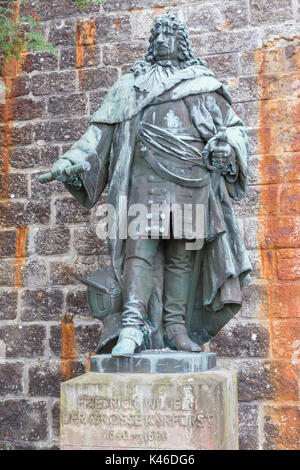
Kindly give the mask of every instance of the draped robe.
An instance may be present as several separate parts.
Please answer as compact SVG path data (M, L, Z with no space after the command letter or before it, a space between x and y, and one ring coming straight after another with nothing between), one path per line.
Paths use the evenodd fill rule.
M123 75L110 90L103 104L92 117L90 125L86 133L62 158L66 158L75 164L87 160L91 165L91 170L81 176L83 187L79 190L66 183L67 188L83 207L90 208L97 203L104 189L108 185L107 202L115 207L118 219L120 196L128 197L130 186L130 178L137 131L143 109L167 91L170 102L185 98L189 102L191 96L190 112L201 137L206 141L218 136L221 132L226 135L226 139L235 151L235 157L225 174L220 176L216 197L222 210L226 231L222 236L205 243L202 249L202 260L200 272L196 273L198 286L192 314L188 328L191 338L201 344L213 338L218 332L240 309L242 301L242 289L250 280L251 265L243 242L232 206L231 198L237 200L243 197L246 190L248 167L248 140L246 128L231 107L231 99L226 89L205 66L196 65L179 70L170 70L154 64L143 76L136 77L133 72ZM158 249L155 267L153 292L148 305L147 319L152 326L161 325L162 319L163 254ZM113 271L121 286L123 273L125 240L117 237L108 241L109 249ZM226 115L221 117L212 96L216 92L226 104ZM211 183L215 177L211 172Z

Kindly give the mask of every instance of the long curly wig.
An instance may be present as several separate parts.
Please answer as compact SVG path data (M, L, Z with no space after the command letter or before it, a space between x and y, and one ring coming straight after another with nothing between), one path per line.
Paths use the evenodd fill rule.
M202 60L195 57L195 54L191 45L189 33L186 24L182 22L173 14L168 14L164 16L158 16L155 20L153 26L151 30L151 35L149 41L149 45L148 50L145 57L146 62L152 64L156 61L153 54L154 48L154 41L157 35L162 28L165 31L171 32L176 35L178 40L179 46L179 51L178 60L186 67L197 64L202 65L206 65L206 62Z
M185 68L194 65L200 65L205 67L207 64L204 60L197 58L191 45L189 33L186 24L182 22L173 14L169 14L156 17L151 31L151 35L149 41L149 46L144 61L137 61L129 71L132 72L137 76L145 73L148 68L157 61L154 56L154 41L161 29L176 34L179 44L179 50L178 59L180 68Z

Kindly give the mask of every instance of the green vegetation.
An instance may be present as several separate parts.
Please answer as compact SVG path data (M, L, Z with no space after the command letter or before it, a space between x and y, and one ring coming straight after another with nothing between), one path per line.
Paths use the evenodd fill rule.
M85 8L89 7L91 3L94 3L96 5L100 5L100 4L105 2L106 0L74 0L77 5L81 8Z
M55 56L57 56L54 46L45 39L40 21L37 13L33 11L26 11L26 16L20 17L16 11L8 6L0 7L0 53L2 53L5 60L9 61L13 58L19 60L22 52L31 51L49 51ZM107 0L73 0L80 8L86 8L92 4L99 5ZM21 3L26 4L27 0L21 0ZM9 1L5 4L10 5Z
M37 13L33 11L29 11L25 10L25 16L19 16L18 10L8 7L14 3L6 0L6 6L0 6L0 54L4 60L9 62L13 59L20 60L22 53L26 52L47 51L57 57L56 51L52 44L47 41L43 33L43 30ZM96 6L107 1L106 0L73 0L79 8L88 8L93 2ZM0 94L9 89L0 82ZM19 3L26 4L27 0L20 0L20 2L15 2L15 4Z
M31 51L50 51L55 57L57 54L54 48L44 37L39 19L36 13L32 12L26 12L26 16L19 16L17 12L13 9L8 7L0 7L0 50L3 55L5 61L9 61L13 59L19 60L22 52ZM22 0L24 4L26 1Z

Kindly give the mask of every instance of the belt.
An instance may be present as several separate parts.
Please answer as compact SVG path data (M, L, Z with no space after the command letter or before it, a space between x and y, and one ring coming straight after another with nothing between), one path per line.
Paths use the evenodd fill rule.
M183 186L196 187L200 188L205 186L209 184L210 178L209 174L208 174L201 178L185 178L175 174L171 172L162 165L157 159L149 147L148 147L146 151L141 151L141 155L150 166L155 172L169 181Z
M156 152L159 152L160 155L169 159L175 159L181 163L193 164L207 168L209 152L205 150L201 151L188 143L183 139L173 134L166 130L150 124L149 123L141 122L138 131L139 137L142 143Z

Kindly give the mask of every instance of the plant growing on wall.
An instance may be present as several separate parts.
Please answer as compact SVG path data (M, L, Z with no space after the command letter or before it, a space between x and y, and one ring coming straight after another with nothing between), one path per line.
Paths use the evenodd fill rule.
M92 3L94 3L96 5L100 5L100 4L105 2L107 0L74 0L77 5L81 8L86 8Z
M25 16L19 16L18 8L14 9L9 6L11 2L6 1L4 6L0 6L0 53L4 61L11 61L14 57L17 61L21 59L21 54L28 51L36 52L37 51L49 51L57 58L57 54L53 45L46 40L37 13L33 11L25 11ZM107 0L73 0L79 8L86 8L92 3L99 5ZM6 89L0 82L0 95ZM26 4L27 0L21 0L21 4ZM20 1L15 4L20 5Z
M0 52L3 54L4 60L11 60L13 57L19 60L22 52L31 51L49 51L55 56L57 55L55 50L51 43L47 42L44 36L40 22L37 14L33 11L30 12L26 11L26 16L20 17L16 10L8 6L10 2L6 2L6 6L0 6ZM107 0L73 0L80 8L86 8L92 3L99 5ZM21 0L24 5L28 0Z
M31 51L50 51L55 56L57 56L55 49L50 43L46 41L38 16L34 11L26 12L26 16L19 16L17 9L6 7L0 7L0 50L3 55L4 60L9 61L13 59L19 60L22 52Z

